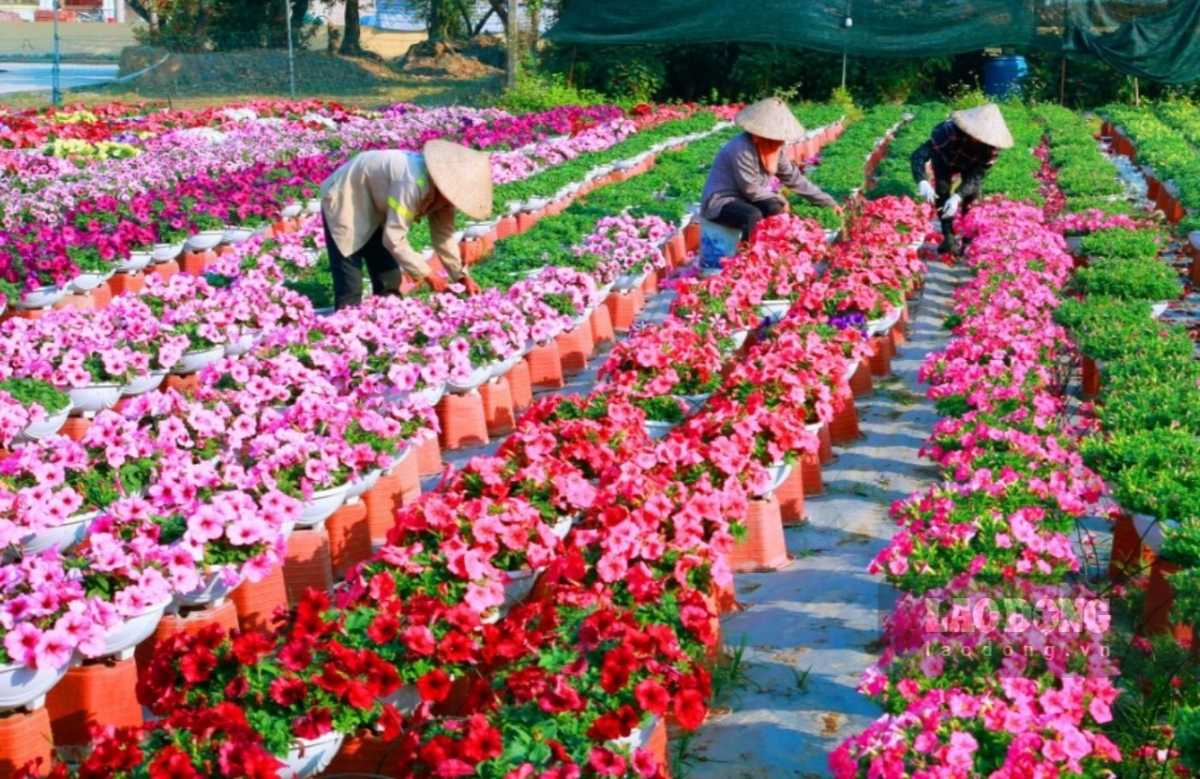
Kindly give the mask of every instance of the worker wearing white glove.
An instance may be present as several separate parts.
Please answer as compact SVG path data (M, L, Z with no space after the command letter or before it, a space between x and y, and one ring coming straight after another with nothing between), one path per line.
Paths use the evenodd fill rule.
M966 213L973 201L981 195L983 180L997 159L999 150L1012 147L1014 142L997 105L987 105L956 112L932 131L930 139L915 150L911 157L912 172L921 197L927 202L933 203L938 210L944 239L938 250L944 253L961 253L954 235L953 223L956 216ZM956 190L952 183L956 176L960 179ZM928 174L932 170L932 183Z
M959 194L955 193L950 196L947 200L941 211L940 215L942 219L952 219L957 215L962 199Z

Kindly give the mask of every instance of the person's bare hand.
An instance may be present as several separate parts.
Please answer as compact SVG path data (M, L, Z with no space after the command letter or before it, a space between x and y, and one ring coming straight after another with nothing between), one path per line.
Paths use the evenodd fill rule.
M840 205L834 205L833 208L834 213L840 217L844 217L844 208Z
M447 291L449 284L447 280L441 276L435 271L431 271L424 277L424 281L432 288L434 292L443 292Z

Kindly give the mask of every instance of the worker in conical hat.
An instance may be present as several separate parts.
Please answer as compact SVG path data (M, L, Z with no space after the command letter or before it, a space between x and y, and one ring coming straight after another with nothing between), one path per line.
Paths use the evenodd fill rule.
M783 185L812 203L834 209L840 214L842 209L833 198L809 181L782 151L784 144L804 137L804 128L781 99L772 97L747 106L736 115L735 122L745 131L726 143L716 156L703 190L701 215L711 222L739 229L743 241L748 240L755 226L761 219L784 212L788 206L787 200L770 187L773 178L778 178Z
M470 295L481 291L465 269L455 237L455 208L480 221L491 214L493 195L489 156L445 140L428 141L420 153L392 150L378 150L359 153L336 170L321 186L324 229L333 280L335 305L338 310L362 303L364 263L375 295L399 294L402 272L438 291L445 291L450 283L462 283ZM421 218L428 218L434 253L439 257L449 279L434 271L408 242L409 228Z
M974 200L980 196L983 180L997 159L1000 150L1013 147L1014 141L998 106L990 104L954 112L949 119L935 127L929 139L911 155L912 173L918 185L919 192L926 202L935 203L941 220L943 239L938 251L959 253L960 249L953 232L954 218L966 210ZM961 177L957 190L952 189L955 175ZM932 168L933 182L929 182L927 168Z

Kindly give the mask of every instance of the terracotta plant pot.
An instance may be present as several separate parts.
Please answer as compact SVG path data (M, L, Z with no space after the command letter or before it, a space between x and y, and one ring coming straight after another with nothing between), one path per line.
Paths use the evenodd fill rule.
M770 571L778 570L790 564L793 560L787 553L778 499L773 497L768 500L751 500L747 502L747 513L745 521L748 533L746 539L740 543L735 543L730 559L731 568L737 572Z
M357 733L346 737L338 753L328 767L318 776L334 776L352 774L366 774L391 778L398 776L397 766L399 762L398 739L386 742L378 734L368 730L362 730Z
M644 297L647 301L658 292L658 277L656 273L648 273L643 283L641 289Z
M1112 581L1119 581L1128 576L1136 574L1141 567L1142 543L1131 516L1124 512L1120 512L1114 524L1112 545L1109 569L1109 576Z
M1151 567L1149 586L1146 593L1143 615L1143 632L1148 635L1164 633L1172 630L1171 613L1174 607L1175 594L1166 577L1179 571L1179 566L1160 559L1155 559Z
M616 339L611 317L607 307L602 305L594 309L590 317L590 323L593 340L594 351L598 352L614 344Z
M330 540L331 564L335 580L342 580L350 569L358 563L369 558L373 552L371 527L368 522L366 505L358 499L342 505L326 522Z
M197 253L189 252L182 253L180 260L180 270L184 273L196 276L203 275L206 269L210 263L216 260L217 256L215 252L209 251Z
M564 376L572 376L577 375L585 371L593 349L590 327L585 324L558 335L555 340Z
M90 429L93 423L91 418L79 416L69 416L63 426L59 431L59 435L65 436L76 442L80 442Z
M504 377L487 382L479 388L479 393L483 403L483 409L488 437L497 437L507 435L513 431L515 423L515 414L514 403L509 381Z
M238 624L242 630L271 630L272 620L277 609L288 606L285 577L281 566L275 565L268 576L259 582L243 582L228 597L236 608Z
M144 673L154 653L157 643L177 633L195 635L209 625L218 624L228 632L239 628L237 609L231 599L213 608L182 609L177 613L165 614L156 629L154 634L137 648L135 656L139 673Z
M112 301L113 293L110 283L106 281L92 291L93 305L95 309L101 309L107 306Z
M369 537L374 545L383 545L390 530L394 527L396 511L403 505L401 499L403 493L402 480L398 467L390 472L382 474L373 487L362 496L362 502L365 509ZM417 464L417 457L415 453L407 457L405 464L411 462L414 469Z
M1100 392L1100 376L1098 367L1096 363L1093 359L1084 356L1082 360L1081 379L1081 391L1085 398L1093 398Z
M42 769L48 769L52 754L53 739L49 712L44 706L30 712L10 712L0 718L0 777L11 777L15 772L26 764L40 760Z
M639 287L627 293L612 292L605 300L605 304L608 308L614 331L620 334L627 332L645 305L645 300L642 291Z
M792 467L788 475L774 492L775 497L779 501L781 518L784 525L795 525L802 524L808 520L805 514L803 466Z
M873 352L869 360L871 376L884 378L891 375L891 363L890 346L887 337L876 335L869 340Z
M509 215L500 218L496 226L497 239L502 240L515 234L517 229L517 220L515 216Z
M821 465L827 465L833 462L835 458L832 448L832 442L830 430L827 424L822 423L818 431L819 448L818 453L819 461Z
M558 349L557 343L552 341L544 345L535 346L525 358L530 371L530 380L533 387L552 389L560 388L565 386L565 381Z
M514 412L518 412L528 408L533 401L530 366L526 360L522 359L513 366L506 375L513 401Z
M191 373L182 375L172 374L168 375L164 382L163 387L187 395L193 394L200 386L199 373Z
M801 472L802 485L804 496L815 497L825 494L818 455L805 452L801 454L799 471Z
M283 569L289 605L295 605L305 590L310 587L323 592L331 589L334 581L333 576L329 532L323 525L312 529L296 529L288 539Z
M859 425L858 416L853 397L848 391L843 390L843 394L834 399L834 417L828 425L831 442L835 445L846 445L863 438Z
M439 440L437 436L430 435L421 443L417 447L415 455L417 459L418 472L420 476L427 476L441 473L444 468Z
M482 397L478 391L473 391L463 394L446 394L438 403L436 409L441 430L440 442L442 449L451 450L485 446L489 439Z
M131 273L116 273L108 282L114 295L131 294L138 294L145 288L146 282L146 276L142 271Z
M408 505L416 501L421 492L419 455L419 451L410 451L399 463L394 466L394 471L399 479L399 502L401 506ZM440 449L436 454L436 459L440 460ZM431 436L431 440L437 440Z
M47 695L46 707L49 713L56 746L79 746L91 743L90 728L97 725L112 725L118 727L137 727L143 724L142 709L137 700L136 689L138 674L135 660L130 658L123 661L86 663L69 669L64 677Z
M854 398L866 397L873 393L873 382L871 371L870 364L866 362L860 361L854 373L850 378L850 388Z
M695 252L700 249L701 228L699 222L693 221L688 224L684 229L683 233L685 242L685 252Z

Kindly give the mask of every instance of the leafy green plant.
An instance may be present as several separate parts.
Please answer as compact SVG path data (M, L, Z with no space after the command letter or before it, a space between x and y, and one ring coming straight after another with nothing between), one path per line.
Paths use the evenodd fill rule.
M1081 248L1087 255L1097 257L1135 260L1155 258L1166 244L1166 236L1161 230L1143 229L1110 228L1093 232L1082 239Z
M38 379L20 378L11 378L0 382L0 392L6 393L23 406L29 408L35 405L39 405L50 415L66 409L70 401L69 396L49 383Z

